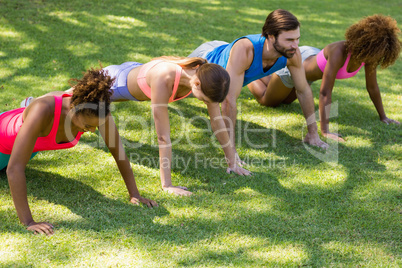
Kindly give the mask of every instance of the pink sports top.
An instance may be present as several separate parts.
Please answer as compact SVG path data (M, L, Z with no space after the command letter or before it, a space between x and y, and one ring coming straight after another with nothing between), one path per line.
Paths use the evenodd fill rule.
M346 60L344 64L338 71L336 77L336 79L346 79L355 76L359 71L365 64L366 63L362 63L360 67L355 71L351 73L348 73L347 71L347 67L350 60L351 55L352 54L348 53ZM327 64L327 60L324 55L324 49L323 49L316 55L317 64L322 72L324 72L326 64Z
M23 123L23 114L25 107L5 112L0 115L0 151L1 153L10 155L17 135ZM56 143L56 136L59 125L63 97L70 96L72 94L64 94L61 96L54 96L55 100L55 108L53 124L52 128L49 134L45 137L38 137L35 144L33 151L34 152L49 150L55 150L71 148L77 144L83 132L79 132L73 141L64 143Z
M147 84L146 79L146 75L149 70L157 64L165 61L161 60L155 60L148 63L144 64L141 68L137 77L137 82L140 88L147 97L151 99L151 89L149 85ZM188 94L184 96L179 98L175 98L175 96L177 92L180 80L181 75L182 67L176 64L176 73L175 78L172 95L169 99L169 103L172 102L182 99L186 97L191 94L191 89Z

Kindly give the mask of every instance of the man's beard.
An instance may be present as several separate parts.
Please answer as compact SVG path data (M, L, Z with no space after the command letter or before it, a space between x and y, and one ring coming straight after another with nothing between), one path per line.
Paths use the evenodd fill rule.
M294 55L296 51L295 49L286 49L280 45L279 46L278 41L276 38L275 41L273 44L274 49L280 54L285 57L288 58L292 58Z

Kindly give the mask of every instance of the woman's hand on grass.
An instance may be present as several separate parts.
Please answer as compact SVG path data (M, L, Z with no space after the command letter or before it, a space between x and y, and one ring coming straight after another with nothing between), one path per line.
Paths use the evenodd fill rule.
M183 186L169 186L167 187L162 187L164 191L168 191L166 192L171 193L178 195L184 196L188 196L192 194L192 192L188 191L187 190L189 189Z
M323 149L325 149L329 148L329 145L321 140L318 135L317 133L311 134L312 133L307 133L303 141L304 142L310 144L310 145L319 147Z
M235 159L237 164L241 167L247 164L245 163L247 162L242 161L239 156L236 150Z
M388 125L391 124L395 124L399 125L400 123L399 121L391 119L387 117L386 117L383 119L380 120Z
M329 133L322 133L323 136L330 139L341 142L345 142L345 141L339 133L333 133L327 132Z
M158 207L158 205L155 201L145 198L141 197L131 197L130 202L137 205L143 204L150 208L154 207Z
M49 236L54 234L54 227L52 224L45 222L40 222L38 223L33 221L28 225L27 230L31 231L35 234L45 234Z
M233 172L239 175L244 176L248 176L252 174L251 172L243 168L236 164L236 165L232 167L228 167L227 169L227 173L229 173L229 175L232 171Z

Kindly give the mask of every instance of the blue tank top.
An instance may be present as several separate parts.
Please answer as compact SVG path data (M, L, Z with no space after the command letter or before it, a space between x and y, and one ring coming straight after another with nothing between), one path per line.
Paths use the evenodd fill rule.
M243 38L249 39L252 43L254 47L254 58L250 67L250 68L245 71L243 86L245 86L253 81L269 75L285 67L286 67L287 61L286 57L282 56L283 57L278 58L274 65L266 72L264 72L262 62L262 55L264 43L266 38L258 34L254 34L241 37L233 41L232 43L223 45L217 47L206 55L206 58L209 62L217 64L225 68L226 69L229 58L231 48L233 47L234 43Z

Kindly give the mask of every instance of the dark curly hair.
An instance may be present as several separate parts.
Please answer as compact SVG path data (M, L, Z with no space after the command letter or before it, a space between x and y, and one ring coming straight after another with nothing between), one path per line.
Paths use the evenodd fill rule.
M70 79L70 83L75 82L71 103L71 107L77 115L81 114L91 116L104 117L109 114L110 110L111 97L113 93L111 87L115 79L110 77L107 72L101 68L92 68L86 71L81 79Z
M346 41L345 43L347 51L358 61L375 66L379 65L383 68L385 68L395 63L395 62L399 56L401 48L401 42L399 38L400 32L401 32L397 25L397 22L392 18L388 16L378 15L373 15L360 20L358 23L354 24L347 29L345 35Z

